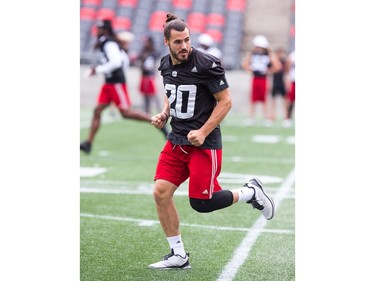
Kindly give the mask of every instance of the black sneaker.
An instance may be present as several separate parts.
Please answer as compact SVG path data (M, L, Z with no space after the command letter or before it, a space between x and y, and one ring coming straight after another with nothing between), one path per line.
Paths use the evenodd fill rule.
M275 208L273 200L267 195L263 189L263 185L259 179L254 178L254 179L249 180L249 182L244 185L248 187L249 188L253 188L254 190L254 195L252 199L246 202L253 206L253 208L260 210L264 217L268 220L272 219L274 215Z
M189 263L189 253L186 253L185 257L183 257L179 255L175 255L173 249L172 249L170 254L164 256L162 261L157 262L149 265L148 267L152 269L189 269L192 267Z
M80 146L80 150L86 153L87 154L89 154L91 151L91 143L87 142L89 141L85 141L81 143Z

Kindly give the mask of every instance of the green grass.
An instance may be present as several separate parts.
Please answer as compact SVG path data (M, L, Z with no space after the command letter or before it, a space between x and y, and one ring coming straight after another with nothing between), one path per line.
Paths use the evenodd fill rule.
M216 280L246 235L245 228L250 228L261 214L247 205L237 204L229 208L207 214L200 214L191 209L186 195L175 196L175 201L180 216L182 237L186 250L190 252L192 269L188 270L156 271L147 268L148 264L153 263L169 252L168 245L158 221L152 196L153 178L158 156L165 142L161 133L146 123L129 120L114 119L111 123L103 124L98 133L90 155L81 154L81 167L98 167L105 168L106 172L90 178L81 177L81 222L80 239L81 281L152 280ZM283 181L294 168L294 144L288 141L294 134L294 128L283 129L278 122L273 128L238 126L246 116L229 115L222 125L224 139L222 174L230 173L234 174L268 176L280 178L280 182L266 183L265 187L272 197L277 193ZM264 231L259 236L246 259L233 280L295 280L295 238L294 234L295 222L294 185L291 191L279 205L274 219L268 222ZM276 143L260 143L252 141L256 135L271 135L279 137ZM224 189L239 188L242 184L224 177L222 185ZM81 124L87 124L91 115L90 110L82 109ZM81 128L81 141L87 137L88 128ZM185 193L188 185L184 183L179 189ZM234 228L230 230L223 230L218 227Z

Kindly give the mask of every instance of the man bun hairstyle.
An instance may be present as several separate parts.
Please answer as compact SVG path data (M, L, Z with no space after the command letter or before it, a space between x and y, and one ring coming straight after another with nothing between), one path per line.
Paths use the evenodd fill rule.
M181 32L185 30L185 28L188 28L187 24L182 19L178 19L174 14L168 13L166 16L166 22L163 27L164 27L164 36L168 41L170 38L172 28L173 29L178 31Z
M167 23L173 20L177 19L177 17L173 14L169 13L165 16L167 17L166 22Z

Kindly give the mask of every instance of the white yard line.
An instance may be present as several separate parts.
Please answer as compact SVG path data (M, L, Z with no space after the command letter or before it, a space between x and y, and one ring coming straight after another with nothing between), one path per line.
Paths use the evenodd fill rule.
M232 258L227 264L217 280L218 281L229 281L233 280L237 273L240 268L247 258L251 250L257 239L262 232L265 228L267 221L263 217L259 217L248 231L247 235L245 237L242 241L240 245L235 251ZM281 186L278 191L273 198L275 205L276 210L281 203L286 197L292 188L295 180L295 170L293 169L288 176ZM275 215L277 218L277 211Z
M109 194L118 194L141 195L152 195L153 191L152 187L150 188L146 188L148 187L141 189L142 188L135 189L131 187L127 188L126 184L120 188L108 188L108 184L106 188L96 187L81 186L80 191L80 193L86 193ZM174 193L174 196L188 196L188 192L185 187L184 189L178 190ZM273 197L274 194L276 194L277 188L275 187L273 188L268 188L267 190L269 195ZM286 196L285 195L285 199L295 199L295 195L292 192Z
M124 217L119 217L99 215L88 214L83 212L80 216L82 217L109 220L123 221L130 222L134 222L141 226L149 226L156 225L160 223L158 220L149 220L139 219ZM181 226L193 227L200 228L220 230L227 231L246 231L246 232L250 229L246 228L226 227L225 227L210 225L191 224L187 223L180 223ZM254 232L263 232L279 234L294 234L294 231L290 230L274 229L266 229L262 228L264 229L253 229Z
M122 119L118 120L120 119L115 119L112 117L104 116L101 121L101 124L107 124L116 122L121 120ZM80 129L85 129L90 128L91 124L90 122L92 121L88 121L84 120L86 121L81 121L80 125Z
M94 107L91 108L81 109L80 120L80 129L85 129L90 128L93 114ZM102 124L106 124L115 122L122 121L122 119L117 110L118 109L114 109L116 110L112 116L111 111L111 110L112 109L108 108L103 112L102 116L101 121Z

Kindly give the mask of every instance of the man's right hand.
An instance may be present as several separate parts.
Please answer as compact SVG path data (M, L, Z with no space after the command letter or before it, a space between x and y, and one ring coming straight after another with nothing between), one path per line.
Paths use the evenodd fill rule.
M159 129L163 128L166 123L168 119L166 114L164 113L160 113L151 117L151 124L155 126L155 127Z

